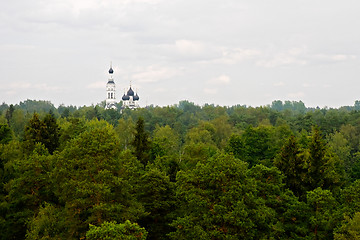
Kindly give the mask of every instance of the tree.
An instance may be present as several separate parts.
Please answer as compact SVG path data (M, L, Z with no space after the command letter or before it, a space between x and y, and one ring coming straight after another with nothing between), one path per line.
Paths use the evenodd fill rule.
M5 188L7 192L6 201L6 230L4 234L9 239L15 238L17 239L21 239L25 236L27 221L34 215L41 204L46 201L49 202L55 201L54 195L52 193L52 185L50 179L50 174L52 170L52 162L53 162L46 149L41 143L35 144L33 152L28 156L24 158L16 158L7 164L11 166L13 173L13 178L6 183Z
M125 150L132 146L131 145L131 144L134 140L135 130L135 126L131 118L130 118L126 120L122 118L118 120L118 123L115 129L116 132L119 138L120 144L121 149Z
M36 143L42 143L42 137L44 130L45 127L43 122L39 119L39 115L36 113L34 113L33 116L28 123L25 128L24 135L25 133L24 145L24 149L29 153L31 153Z
M179 216L172 224L177 230L169 234L171 239L260 239L265 238L267 229L263 229L267 222L271 222L272 213L269 210L262 199L257 197L256 186L253 180L247 176L247 164L229 155L223 155L219 154L202 163L198 163L195 168L184 171L180 171L177 176L177 194L179 201L181 212Z
M360 109L360 101L358 100L356 100L354 104L354 110L359 111Z
M85 120L77 118L69 118L65 121L60 122L60 133L59 131L60 138L59 136L60 149L58 150L61 150L65 148L67 143L72 139L76 138L77 136L86 130L86 127Z
M353 218L345 217L345 221L341 226L340 228L335 231L334 238L336 240L355 240L360 239L360 212L356 212Z
M338 204L332 194L329 190L324 190L320 188L316 188L316 189L307 193L307 203L310 209L309 226L310 224L311 233L310 237L313 239L333 239L333 230L336 225L338 221L338 217L336 215L336 211Z
M103 121L92 120L87 125L87 130L82 133L77 137L71 140L65 149L61 152L56 160L56 170L54 173L54 182L56 190L56 194L59 198L60 203L67 209L67 214L66 218L70 225L67 236L79 238L84 236L89 224L99 225L105 221L115 221L124 222L125 220L136 221L143 213L143 207L138 202L135 195L136 189L136 182L130 173L134 171L138 171L138 166L134 166L137 160L126 152L121 153L118 140L112 126Z
M98 226L90 225L90 229L86 232L86 239L93 240L112 240L116 239L127 240L145 240L147 236L147 233L145 229L140 227L135 223L131 223L128 219L123 223L117 224L115 221L111 222L105 222Z
M50 113L45 116L44 120L40 120L38 114L35 112L25 128L25 149L30 153L34 147L35 143L42 143L48 150L51 155L59 146L59 128L57 124L54 116Z
M50 239L58 240L65 239L75 239L67 237L67 233L69 229L68 225L69 221L66 221L66 209L56 205L45 202L43 202L38 211L28 222L27 227L26 240L36 240L43 239L41 240Z
M134 154L137 158L142 164L146 165L149 160L150 155L149 157L151 146L151 142L150 142L148 133L145 131L144 120L144 119L140 117L136 123L134 141L133 139L132 145L134 148Z
M140 178L138 199L143 205L147 214L143 217L139 219L139 224L145 227L149 233L149 239L167 239L166 235L173 229L168 224L173 220L172 214L176 208L175 201L174 184L170 182L170 178L163 172L159 170L155 165L149 164L144 174Z
M308 174L307 172L309 187L309 189L312 190L318 187L322 187L324 189L333 189L341 185L344 177L343 166L342 162L337 158L334 155L328 147L322 137L319 128L315 127L312 132L311 141L309 145Z
M242 135L238 136L234 135L230 138L228 148L227 146L227 151L233 153L236 157L249 163L249 167L253 166L260 163L264 164L269 165L269 161L275 157L276 150L276 146L273 141L274 131L273 127L260 126L255 128L250 126L246 129Z
M7 121L7 123L10 127L12 116L13 118L13 114L14 110L15 110L13 105L11 104L9 108L7 109L6 114L6 116L5 114Z
M11 142L12 137L12 133L10 127L6 124L0 124L0 144L7 144L10 140Z
M304 202L299 202L297 197L294 196L292 192L287 189L283 181L284 177L276 167L270 167L270 168L260 164L255 166L249 170L249 176L254 178L254 188L256 188L257 197L262 201L264 201L265 207L271 216L264 222L259 227L268 239L298 239L306 237L308 232L308 226L307 224L308 220L306 217L307 207Z
M56 120L54 116L50 111L49 114L47 114L43 120L44 126L41 133L42 137L42 142L48 150L51 155L59 146L59 127Z
M347 139L339 132L335 132L329 136L329 146L344 164L344 168L348 176L350 176L352 171L352 167L354 164L354 159L351 158L351 147L350 147Z
M274 160L274 164L286 177L285 181L287 186L297 197L301 197L306 191L306 182L307 167L306 158L303 153L300 149L296 140L295 136L291 136L282 148L280 152Z
M156 156L173 155L177 155L179 152L179 143L180 141L178 136L169 125L167 125L163 127L157 126L156 127L153 134L152 145L152 155L156 157Z

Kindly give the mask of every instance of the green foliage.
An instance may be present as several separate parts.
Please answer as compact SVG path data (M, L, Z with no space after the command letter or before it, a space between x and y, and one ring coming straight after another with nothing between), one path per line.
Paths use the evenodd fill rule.
M72 222L70 232L70 236L74 236L81 237L89 224L100 224L105 221L122 221L129 220L134 221L142 215L143 209L141 205L137 202L132 189L135 182L130 174L133 170L128 168L128 164L124 164L124 160L129 161L133 165L135 161L129 156L120 153L119 142L112 126L102 121L92 120L88 125L88 130L82 133L70 142L64 150L59 155L56 161L56 169L54 175L56 185L56 195L59 197L60 203L64 205L68 212L67 220Z
M308 180L310 191L318 187L321 187L325 189L333 189L341 185L343 180L343 164L340 159L336 158L329 148L327 146L324 140L321 135L319 128L314 128L311 138L311 142L309 145L308 173Z
M270 220L273 214L265 206L264 200L256 197L256 188L254 188L254 181L247 176L247 164L238 160L228 155L219 155L209 159L204 163L198 163L194 169L186 171L180 171L177 176L177 195L180 201L180 209L183 209L180 216L173 222L172 226L176 227L176 231L170 234L171 239L233 239L237 238L248 239L260 239L266 234L266 230L261 230Z
M67 239L73 239L67 237L68 226L66 220L65 210L50 203L44 202L40 207L38 213L34 215L34 216L28 223L28 230L26 234L26 240L37 240L42 239L40 240L52 239L56 240Z
M345 220L340 228L335 231L334 238L336 240L353 240L360 239L360 212L356 212L353 218L345 217Z
M34 113L33 117L30 120L28 124L25 128L25 140L24 145L27 152L31 152L33 150L36 143L42 143L48 150L51 155L59 146L59 128L56 121L55 117L50 113L45 116L44 120L40 120L38 114Z
M117 126L116 126L115 130L119 138L120 144L122 150L125 150L131 147L131 144L134 140L135 130L135 126L131 118L126 120L122 118L123 119L118 120Z
M0 124L0 144L7 144L12 138L12 133L10 127L6 124Z
M223 107L210 104L199 106L187 101L181 101L178 105L163 107L153 106L131 110L125 108L122 112L104 109L99 105L79 108L61 105L57 109L47 102L29 100L19 105L0 105L0 239L114 239L230 239L357 239L360 207L360 111L353 111L357 105L338 109L307 109L302 102L274 101L271 106L253 107L241 106ZM139 119L135 125L132 119Z
M90 225L90 229L86 232L86 239L93 240L145 240L147 235L146 229L139 227L136 223L132 223L128 220L122 224L118 224L115 222L105 222L98 226Z
M250 126L246 129L242 135L238 136L234 135L230 138L227 150L231 153L233 153L236 157L249 163L249 167L255 166L257 164L262 163L268 165L268 162L275 157L276 149L277 145L274 145L274 128L272 127L261 126L255 128Z
M286 177L285 181L288 188L293 191L294 194L298 197L302 196L306 190L306 185L307 165L306 158L300 148L294 136L291 136L285 144L278 155L274 160L274 164Z
M168 176L153 165L149 166L149 164L144 174L140 177L139 199L143 205L147 214L147 215L139 219L139 223L146 228L149 233L149 239L167 239L166 235L172 230L168 224L170 223L172 218L171 214L175 207L175 197L174 188L173 184Z
M175 131L168 125L167 125L163 127L157 126L156 127L154 131L152 143L152 155L155 156L173 155L177 155L179 151L179 138ZM158 149L154 149L154 145L156 148Z
M135 134L133 142L131 143L134 148L134 154L137 158L142 164L146 165L149 160L150 156L151 143L149 140L149 136L147 132L145 131L144 120L143 118L139 118L136 124L135 130Z
M19 108L23 110L31 113L36 112L45 112L54 111L55 109L54 105L49 101L33 100L28 99L23 102L20 102L18 106Z
M46 148L42 144L38 143L34 146L34 150L28 157L22 158L15 158L7 163L7 168L11 167L13 176L4 186L7 193L6 200L3 204L6 208L5 215L7 220L4 233L9 239L12 238L22 239L26 231L26 225L28 221L38 209L42 202L55 200L51 190L52 185L50 178L50 173L52 170L52 161L51 156L49 156Z
M338 204L332 194L329 190L324 190L320 188L316 188L316 189L307 193L307 203L310 209L310 214L309 223L311 231L311 238L316 239L333 239L333 230L336 225L338 219L335 215Z

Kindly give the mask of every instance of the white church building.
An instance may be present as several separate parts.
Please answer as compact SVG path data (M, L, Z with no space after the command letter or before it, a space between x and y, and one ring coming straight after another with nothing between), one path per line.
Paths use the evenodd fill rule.
M105 109L117 109L116 102L116 88L115 83L113 77L114 69L113 71L112 66L111 64L109 71L109 77L108 81L106 85L106 100ZM134 109L139 107L138 100L139 102L139 97L137 93L135 95L130 83L130 87L126 94L124 93L123 97L122 98L123 104L122 108L127 108Z

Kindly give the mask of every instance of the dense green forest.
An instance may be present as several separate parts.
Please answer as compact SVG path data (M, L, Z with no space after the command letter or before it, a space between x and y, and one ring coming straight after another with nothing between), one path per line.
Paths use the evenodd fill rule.
M302 102L276 101L267 106L257 107L239 106L226 107L211 105L199 106L187 101L182 101L175 105L164 107L150 106L133 110L125 109L121 112L113 110L104 110L103 105L78 107L61 105L57 108L48 101L27 100L15 105L0 104L0 239L247 239L360 239L360 100L353 105L336 109L326 108L307 108Z

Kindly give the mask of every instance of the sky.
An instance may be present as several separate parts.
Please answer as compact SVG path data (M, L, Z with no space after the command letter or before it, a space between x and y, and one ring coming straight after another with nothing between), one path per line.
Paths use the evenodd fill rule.
M113 76L116 84L118 101L131 84L140 97L140 106L152 104L162 106L177 104L180 100L187 100L202 105L206 103L224 106L240 105L259 106L270 104L275 100L303 101L307 107L336 107L353 105L360 97L360 1L356 0L272 0L91 0L0 0L0 102L15 104L27 99L51 101L55 106L62 104L79 106L97 104L106 99L106 84L109 77L108 71L111 62L114 70Z

